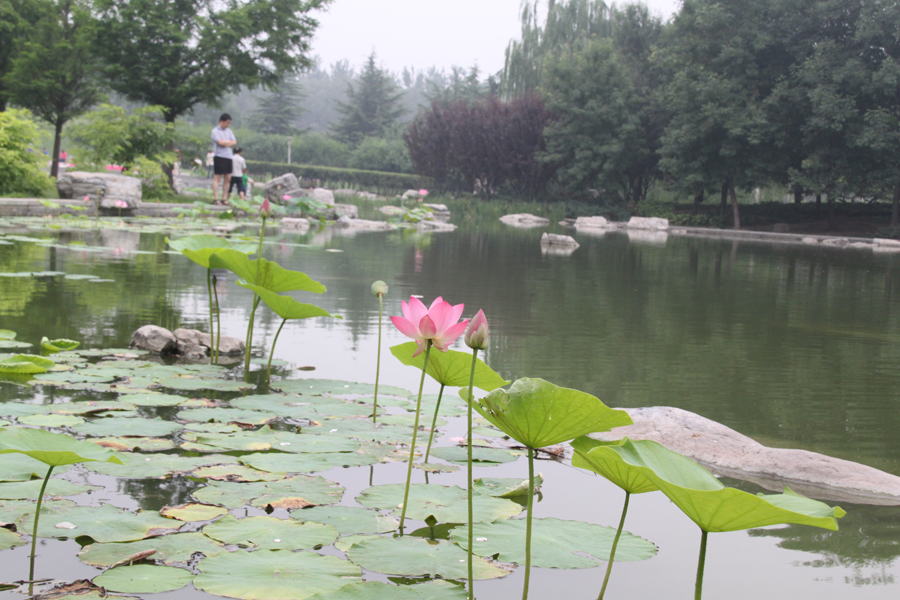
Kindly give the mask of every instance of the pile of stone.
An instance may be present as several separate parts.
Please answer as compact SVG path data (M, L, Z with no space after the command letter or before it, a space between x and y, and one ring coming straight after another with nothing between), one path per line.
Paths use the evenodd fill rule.
M172 332L165 328L153 325L145 325L134 332L130 346L160 355L176 355L188 359L203 359L209 356L214 345L212 338L209 334L197 330L183 329L178 329ZM244 342L236 338L221 336L219 343L219 354L224 355L242 355L245 350Z
M89 203L94 204L100 199L100 209L118 209L130 211L140 208L142 196L142 184L140 179L133 177L109 173L98 173L76 171L64 173L57 178L57 189L61 199L81 199L88 198ZM127 206L122 207L116 203L124 202Z

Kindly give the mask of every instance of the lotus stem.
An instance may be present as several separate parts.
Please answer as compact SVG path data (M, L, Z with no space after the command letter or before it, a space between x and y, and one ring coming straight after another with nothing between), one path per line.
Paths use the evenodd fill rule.
M604 595L609 581L613 565L618 542L622 533L630 499L630 492L626 491L625 500L622 513L619 524L612 546L605 576L598 600L603 600Z
M216 285L217 287L217 278L214 274L212 278L213 284L213 291L215 302L215 311L217 328L214 352L214 363L219 364L219 352L221 335L220 311Z
M474 497L472 455L472 432L473 418L472 401L474 403L473 390L478 348L474 348L469 382L467 408L467 476L468 542L467 565L469 582L468 591L468 600L474 600L474 569L473 565L474 521L473 496ZM435 412L435 422L436 420L440 401L440 397ZM434 423L431 428L433 436ZM441 392L444 390L442 385Z
M702 529L702 531L700 550L695 588L695 600L701 600L702 594L702 585L704 572L708 532Z
M210 330L209 330L211 342L214 335L213 307L212 278L212 273L211 268L207 268L207 285L208 291L209 313L209 320ZM215 353L211 351L211 362L215 365Z
M259 296L254 293L254 301L253 306L249 320L245 349L245 381L249 381L250 359L252 347L252 335L254 323L255 312L259 304L260 300ZM265 233L266 218L263 216L260 232L260 237L257 255L257 263L256 278L253 284L259 285L259 275L262 259L262 250Z
M382 334L383 295L379 293L378 295L379 305L378 330L377 358L376 363L376 376L372 416L373 420L373 424L377 422L377 403L380 369L381 344Z
M45 477L38 496L37 501L32 536L32 546L30 558L29 585L29 595L33 594L34 570L37 535L40 511L45 490L53 470L55 466L50 466Z
M441 383L441 386L430 430L429 439L425 455L425 464L429 463L428 462L433 441L434 433L436 426L436 422L438 417L439 409L445 385ZM471 393L471 385L470 387L470 395Z
M267 366L267 383L270 377L271 364L274 353L275 346L278 338L283 327L287 320L285 317L282 322L277 331L272 346Z
M426 345L425 356L419 388L416 409L412 439L408 464L408 468L399 528L400 534L402 537L405 520L405 516L407 508L414 456L416 444L416 439L419 423L422 393L426 374L432 341L428 340Z
M529 484L526 523L526 560L523 593L522 600L527 600L530 580L531 554L532 515L533 511L534 485L534 466L533 462L534 452L534 448L528 447L529 477Z

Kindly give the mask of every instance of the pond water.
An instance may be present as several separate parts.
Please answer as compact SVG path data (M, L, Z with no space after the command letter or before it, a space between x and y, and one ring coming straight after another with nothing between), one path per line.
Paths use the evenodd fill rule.
M400 315L399 302L413 294L466 304L466 317L483 308L491 325L491 338L485 361L506 378L537 377L594 394L611 407L676 406L718 421L768 445L817 451L900 474L900 257L862 251L675 237L646 239L618 233L576 237L582 246L569 256L544 255L538 242L543 229L516 231L495 223L467 224L453 233L428 235L400 232L341 235L330 230L302 235L271 231L263 254L287 268L304 271L327 286L327 294L310 300L344 319L288 322L278 341L273 379L307 377L374 382L378 305L368 288L378 278L390 285L384 315ZM16 331L20 340L36 342L43 336L80 340L85 348L126 348L133 330L147 323L207 329L206 271L178 254L166 253L165 234L152 230L55 231L19 226L5 232L45 239L54 245L12 239L0 248L0 272L49 271L91 275L97 279L0 277L0 328ZM842 504L848 512L837 533L797 525L711 535L704 587L705 598L762 598L875 599L896 597L900 548L900 509ZM616 564L607 598L691 598L700 536L695 526L660 493L633 497L625 529L656 543L660 553L648 561ZM562 462L542 461L537 467L546 480L534 516L581 520L614 527L618 521L623 494L609 482ZM116 479L75 468L71 479L104 486L83 501L151 510L188 501L197 480ZM531 598L596 598L603 575L603 567L579 570L534 569ZM346 487L341 504L355 507L354 497L371 484L403 483L404 463L327 470L317 474ZM58 579L92 578L100 572L76 559L77 543L45 539L39 546L38 573L43 559ZM218 287L224 334L243 338L252 295L220 273ZM407 341L385 320L381 383L416 390L418 372L395 361L386 348ZM476 584L478 597L503 600L521 597L522 568L507 577ZM0 382L0 398L13 402L66 400L65 395L44 385L31 389ZM257 316L255 354L265 357L280 320L263 306ZM25 578L28 546L2 552L0 581ZM526 461L476 468L476 477L527 477ZM465 429L461 418L449 418L439 445L446 446ZM431 483L464 485L465 471L432 475ZM179 591L141 597L213 598L189 587ZM726 481L749 491L762 491L752 484ZM366 573L366 579L388 581L384 575ZM437 385L427 380L426 393L437 393ZM424 482L424 473L416 471L413 482ZM343 555L331 546L322 552Z

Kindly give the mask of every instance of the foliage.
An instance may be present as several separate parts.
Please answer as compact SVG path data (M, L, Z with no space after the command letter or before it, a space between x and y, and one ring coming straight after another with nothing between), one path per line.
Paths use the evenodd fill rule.
M257 107L250 116L250 126L254 129L266 134L291 135L298 132L296 123L301 113L300 103L303 97L300 85L294 79L285 79L267 95L261 99Z
M308 54L312 35L318 23L309 13L326 5L329 0L248 0L220 5L200 2L178 2L170 0L98 0L97 5L98 34L96 50L105 62L104 70L113 88L129 100L163 107L164 119L170 123L199 103L217 103L228 90L238 84L250 89L277 85L284 77L310 65Z
M405 110L398 105L401 95L390 73L376 66L374 51L368 58L366 65L354 83L349 83L347 87L347 102L338 102L337 107L342 116L332 129L336 138L354 147L367 137L385 137Z
M54 127L55 131L54 147L51 153L51 176L57 176L62 129L66 123L84 112L101 98L95 58L91 48L92 39L90 7L79 0L54 0L41 4L41 14L26 41L19 49L3 84L8 90L14 104L31 109L34 114Z
M349 157L348 164L350 168L362 170L401 173L414 173L413 167L406 146L402 140L398 138L389 139L370 137L366 137L354 148Z
M50 189L50 181L41 170L42 156L34 147L39 137L39 132L28 111L12 109L0 113L0 164L4 165L0 172L0 194L5 195L25 194L27 195L42 196Z
M159 162L175 158L168 149L173 140L173 127L165 123L163 119L164 109L160 106L148 106L129 111L122 107L109 104L105 104L87 115L71 128L71 133L79 147L82 160L98 165L113 164L133 169L140 157Z
M460 387L468 386L472 360L470 354L450 349L446 352L432 354L427 365L427 373L434 379L443 386ZM511 382L505 380L481 360L476 359L474 381L474 386L489 392L502 386L507 385ZM408 342L390 348L392 354L405 365L416 367L421 370L424 365L424 359L423 355L413 356L416 346L415 342Z

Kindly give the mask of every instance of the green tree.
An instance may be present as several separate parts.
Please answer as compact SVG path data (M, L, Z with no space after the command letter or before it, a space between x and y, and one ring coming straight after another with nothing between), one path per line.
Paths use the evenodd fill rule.
M0 195L22 194L32 196L43 196L49 187L49 180L41 170L44 155L38 152L34 147L39 139L39 131L27 110L14 109L0 112L0 163L3 167L0 171Z
M241 86L251 89L276 86L288 75L311 65L308 54L313 33L318 23L309 13L326 5L330 0L237 0L225 3L214 3L201 0L97 0L99 28L97 51L105 61L105 72L115 90L129 100L163 107L165 121L171 123L200 103L216 105L227 92Z
M55 133L50 175L55 178L58 173L58 159L63 127L70 120L85 112L102 97L97 77L97 64L91 50L91 16L87 7L76 0L51 0L42 6L45 10L28 39L22 46L13 62L11 71L3 78L14 104L29 108L34 114L54 127Z
M338 102L338 110L342 116L333 129L336 138L351 145L358 145L365 137L387 137L404 112L399 103L403 93L399 89L390 73L377 67L374 51L368 58L366 65L356 81L348 84L347 93L347 102Z
M296 80L286 79L275 89L260 100L255 110L251 113L250 122L251 127L262 133L282 135L292 135L298 132L297 123L302 112L301 101L304 97L299 84Z
M13 61L21 46L32 33L33 26L38 21L40 13L38 0L4 0L0 5L0 112L5 111L9 100L9 92L3 81L4 77L11 71Z

